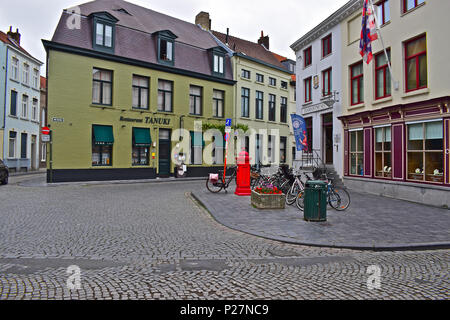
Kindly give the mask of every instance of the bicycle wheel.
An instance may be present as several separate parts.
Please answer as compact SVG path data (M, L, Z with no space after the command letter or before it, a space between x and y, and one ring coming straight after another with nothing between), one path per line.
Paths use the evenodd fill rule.
M217 193L221 191L223 187L223 183L220 180L215 183L212 183L209 178L208 178L206 182L206 186L209 191L213 193Z
M305 192L304 190L300 190L296 197L296 204L298 209L302 211L304 210L304 202Z
M285 195L287 195L291 187L289 180L285 180L280 186L277 186L278 189L282 191Z
M347 190L342 188L333 188L329 193L328 197L328 201L331 207L338 211L343 211L347 209L349 207L350 203L350 196Z
M286 199L285 197L286 204L291 205L292 205L296 202L297 194L298 194L300 190L299 186L295 183L289 190L286 194Z

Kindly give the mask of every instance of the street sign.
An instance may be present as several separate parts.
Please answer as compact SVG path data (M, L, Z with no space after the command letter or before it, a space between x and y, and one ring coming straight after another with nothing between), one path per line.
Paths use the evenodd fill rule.
M52 121L55 122L64 122L64 118L58 118L54 117L53 119L52 117Z
M43 127L41 130L42 134L45 135L49 135L50 133L50 129L47 127Z
M228 141L230 136L231 135L227 132L225 135L225 140Z
M225 133L229 133L227 134L231 133L231 127L226 127L225 129Z
M42 142L50 142L50 135L42 135L41 138Z
M231 127L232 123L232 119L226 119L225 127L226 126L227 127Z

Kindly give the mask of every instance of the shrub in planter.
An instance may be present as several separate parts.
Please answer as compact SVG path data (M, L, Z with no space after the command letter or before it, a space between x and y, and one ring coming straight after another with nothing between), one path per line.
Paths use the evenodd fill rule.
M251 199L251 203L253 207L260 209L285 209L285 195L279 190L275 187L271 185L261 186L256 188L252 190Z

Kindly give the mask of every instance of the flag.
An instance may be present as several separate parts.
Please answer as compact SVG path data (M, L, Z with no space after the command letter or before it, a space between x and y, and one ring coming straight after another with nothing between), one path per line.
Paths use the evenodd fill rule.
M300 151L304 150L308 151L309 150L307 140L306 123L303 117L300 116L295 114L291 114L291 118L293 127L294 134L296 143L297 151Z
M369 5L369 0L364 0L364 5L362 15L362 26L360 42L360 53L364 60L368 64L370 63L373 57L372 52L371 42L377 40L378 38L376 31L375 17L372 9L373 7Z

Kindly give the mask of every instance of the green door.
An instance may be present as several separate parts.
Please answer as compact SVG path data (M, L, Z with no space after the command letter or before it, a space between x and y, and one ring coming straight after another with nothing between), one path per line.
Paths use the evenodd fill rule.
M171 152L171 142L170 138L171 134L171 130L165 129L160 129L159 132L159 177L170 177L170 170L171 162L170 158Z

